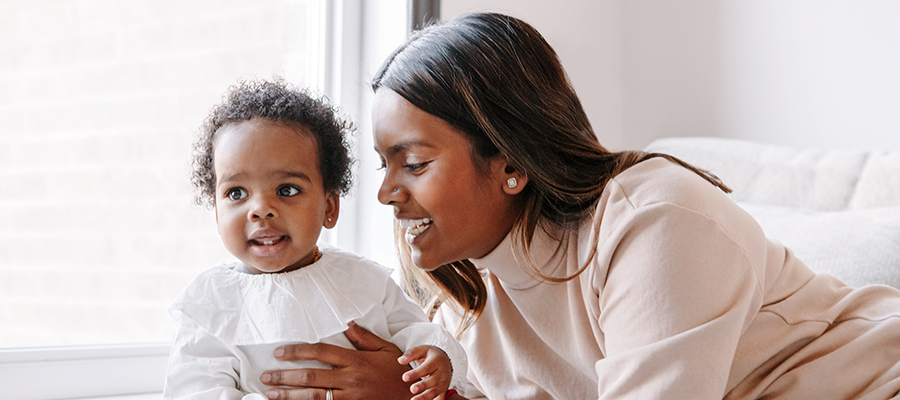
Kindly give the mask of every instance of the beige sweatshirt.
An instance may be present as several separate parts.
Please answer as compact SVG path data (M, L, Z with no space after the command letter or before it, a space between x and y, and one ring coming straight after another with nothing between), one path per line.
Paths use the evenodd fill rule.
M469 358L469 398L512 399L859 399L888 399L900 389L900 292L882 285L853 289L830 276L817 276L780 244L767 239L756 222L716 188L692 172L662 159L648 160L619 175L605 189L594 218L584 221L577 231L547 233L539 230L533 241L534 261L544 273L559 277L575 274L591 255L593 225L600 225L596 254L581 274L566 283L552 284L531 277L519 262L525 258L508 237L483 259L471 260L483 270L490 300L480 320L461 338ZM434 319L454 331L460 319L445 303Z

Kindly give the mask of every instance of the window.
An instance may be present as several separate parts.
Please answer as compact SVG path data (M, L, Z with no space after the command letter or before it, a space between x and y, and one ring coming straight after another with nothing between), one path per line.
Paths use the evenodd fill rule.
M343 203L338 228L323 233L322 240L367 255L387 265L395 263L390 233L390 211L374 199L380 178L368 131L368 80L385 56L406 37L406 0L133 0L54 0L42 2L12 1L0 7L0 150L0 260L0 350L0 371L21 370L22 365L36 366L50 357L62 360L98 360L97 366L111 359L142 357L158 372L159 356L165 353L172 325L166 308L192 277L215 264L233 259L220 243L211 211L193 204L189 180L191 144L203 119L228 86L240 78L284 76L287 80L317 88L338 103L359 128L357 188ZM90 396L130 393L112 388L104 391L70 391L69 395ZM60 398L33 392L29 398ZM50 349L46 346L82 346Z
M166 311L168 304L194 274L230 257L219 242L212 213L193 203L188 179L190 148L199 124L227 87L241 77L284 75L286 79L320 87L323 1L127 1L97 1L16 2L0 15L4 29L0 71L0 114L4 123L0 135L0 176L6 187L1 195L0 264L0 347L44 346L167 341L171 327Z

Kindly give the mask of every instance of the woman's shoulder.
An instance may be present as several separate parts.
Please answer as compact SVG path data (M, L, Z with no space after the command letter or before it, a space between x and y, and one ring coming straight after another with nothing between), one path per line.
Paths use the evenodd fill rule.
M654 158L637 164L614 177L607 186L605 196L608 201L618 201L627 202L628 206L637 209L655 205L668 204L699 210L714 207L726 206L733 203L721 190L693 171L663 158Z
M715 223L724 232L753 240L764 237L762 230L753 218L720 189L695 172L664 158L655 158L640 163L626 170L611 180L604 192L595 214L594 223L601 223L601 231L611 235L615 232L635 227L644 228L664 220L678 223L670 226L683 233L695 236L714 232L697 232L693 226L708 221ZM679 234L669 229L667 234Z

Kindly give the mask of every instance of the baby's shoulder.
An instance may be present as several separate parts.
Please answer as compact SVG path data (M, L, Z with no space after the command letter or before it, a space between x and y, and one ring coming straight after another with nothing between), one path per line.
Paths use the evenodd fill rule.
M348 270L355 270L364 271L378 275L390 275L392 271L390 268L384 266L373 260L352 252L327 245L320 245L319 245L322 255L322 262L328 265L328 268L338 268Z

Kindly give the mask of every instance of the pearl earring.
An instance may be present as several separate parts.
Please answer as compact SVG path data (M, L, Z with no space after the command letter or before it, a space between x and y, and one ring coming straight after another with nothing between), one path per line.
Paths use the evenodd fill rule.
M512 177L507 180L507 184L510 189L514 188L517 186L517 182L516 178Z

